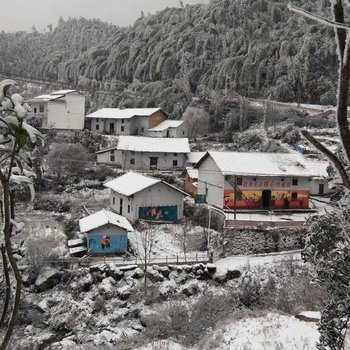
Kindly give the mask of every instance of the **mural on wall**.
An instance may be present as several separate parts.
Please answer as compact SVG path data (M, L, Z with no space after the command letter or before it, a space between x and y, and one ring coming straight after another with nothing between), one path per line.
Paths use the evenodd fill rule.
M121 253L126 251L127 247L127 235L119 235L113 234L109 235L89 234L88 237L88 249L93 253Z
M140 207L139 210L139 218L144 220L155 221L177 221L177 206L153 206L149 207Z
M238 208L247 208L251 209L263 207L264 200L270 200L271 208L287 209L292 208L308 208L309 204L309 191L299 190L292 191L286 190L264 190L243 190L238 198L237 197L236 206ZM235 205L234 200L234 189L224 189L224 207L234 208ZM264 198L265 195L268 198Z

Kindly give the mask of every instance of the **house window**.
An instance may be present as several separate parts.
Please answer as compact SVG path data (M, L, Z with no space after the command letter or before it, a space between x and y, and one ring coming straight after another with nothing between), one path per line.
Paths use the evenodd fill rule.
M186 132L182 131L182 135L186 134L184 133Z
M99 122L99 118L96 118L96 122Z
M129 214L130 212L130 205L128 205L128 210L127 208Z
M124 123L124 119L121 119L121 123Z
M298 178L292 178L292 185L294 186L298 185Z
M173 160L173 166L177 166L178 165L178 161L177 160Z
M297 199L298 197L296 192L293 192L292 195L292 201L297 201Z
M236 184L239 186L241 186L243 182L241 181L243 180L242 177L237 177L236 180Z
M36 115L37 111L37 108L34 108L34 112Z
M44 106L45 105L41 104L39 106L39 111L40 113L44 113Z
M238 201L242 200L242 192L238 191L236 193L236 200Z
M99 126L100 125L96 124L96 127L95 127L97 131L99 130Z
M179 154L175 153L172 155L176 156Z
M113 162L115 161L115 156L116 155L112 154L110 156L110 161Z
M144 131L144 127L141 127L141 131Z
M124 132L124 126L121 126L121 132Z
M133 165L135 164L135 159L133 158L130 159L130 164Z
M135 151L133 151L129 152L133 155L135 154Z
M110 153L113 154L114 154L114 150L111 150Z
M115 204L115 197L114 196L112 201L114 206Z

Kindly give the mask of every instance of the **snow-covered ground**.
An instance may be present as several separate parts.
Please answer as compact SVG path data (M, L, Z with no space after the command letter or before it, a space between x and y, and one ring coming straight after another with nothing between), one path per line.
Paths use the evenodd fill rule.
M205 349L228 350L314 350L319 337L316 323L300 321L294 317L275 313L268 313L267 315L256 317L249 317L238 320L227 320L216 330L207 337L208 338L203 345L189 348L181 345L171 340L164 340L150 343L135 350L143 350L164 349L171 350L194 350Z
M300 251L294 251L290 252L283 252L277 253L252 255L248 256L246 255L236 256L232 256L221 259L215 262L216 267L218 272L224 272L229 269L233 269L242 270L243 268L248 266L253 267L268 264L280 263L286 261L290 261L301 262L301 256Z

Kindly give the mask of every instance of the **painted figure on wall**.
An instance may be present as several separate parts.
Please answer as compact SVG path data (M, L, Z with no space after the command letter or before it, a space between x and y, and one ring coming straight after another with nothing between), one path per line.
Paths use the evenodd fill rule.
M139 215L140 219L154 221L176 221L177 219L177 206L159 206L157 207L140 207L139 210Z
M111 239L110 236L104 235L102 239L101 240L101 247L103 250L107 248L110 248L110 243Z

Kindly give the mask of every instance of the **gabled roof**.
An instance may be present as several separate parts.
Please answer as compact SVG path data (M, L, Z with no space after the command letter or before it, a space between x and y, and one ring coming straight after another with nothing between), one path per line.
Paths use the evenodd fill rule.
M195 164L207 153L205 152L192 152L187 155L187 163Z
M115 108L102 108L90 114L86 115L86 118L90 118L111 119L129 119L135 116L149 116L156 112L161 111L161 109L159 108L127 108L123 109Z
M94 229L98 228L107 224L111 224L117 226L126 230L127 231L133 231L133 228L129 222L126 218L122 216L104 209L100 211L83 218L79 220L79 226L81 232L88 232Z
M161 182L161 180L159 179L149 177L133 172L129 172L119 177L104 184L104 186L109 188L116 192L117 192L126 196L130 196L147 188Z
M81 93L76 90L71 90L65 89L67 90L62 90L51 92L50 94L46 94L40 95L30 99L26 100L26 102L30 103L37 102L47 102L49 101L58 99L63 97L67 94L74 92L81 94Z
M49 94L54 95L64 95L75 92L80 93L76 90L70 89L61 89L63 90L54 91Z
M187 173L191 179L198 179L198 174L199 172L197 168L187 167L185 168L187 169L185 169Z
M213 152L209 151L194 167L199 168L208 157L212 158L223 175L235 175L258 176L296 176L311 177L320 176L320 170L315 166L311 166L303 156L297 153L274 153L222 152Z
M118 149L115 147L111 147L111 148L100 150L95 152L95 154L100 154L116 150Z
M120 136L117 146L117 150L124 150L142 152L150 152L173 153L190 153L190 148L188 138L155 138L151 137L131 136Z
M156 126L148 130L151 131L163 131L172 128L176 128L180 126L180 125L184 123L184 121L180 120L164 120Z
M133 172L129 172L119 177L104 184L104 186L111 189L115 192L119 193L126 196L130 196L154 185L160 183L162 183L187 196L187 193L186 193L167 183L159 179L143 175L138 173Z
M38 96L35 97L27 100L25 101L29 103L34 102L42 102L40 101L47 102L53 100L59 99L60 98L64 96L65 95L56 95L47 94Z

